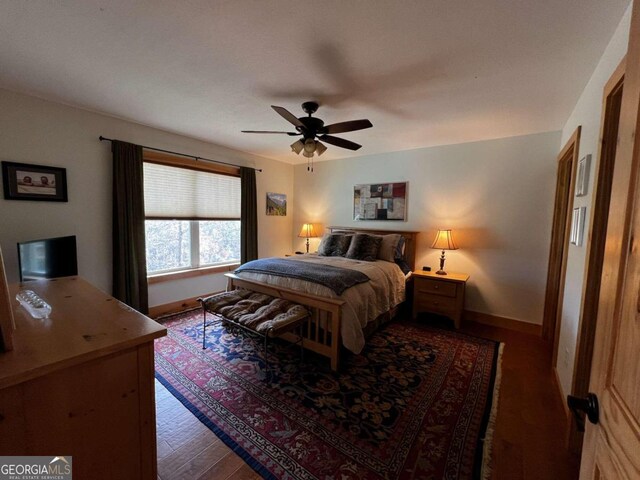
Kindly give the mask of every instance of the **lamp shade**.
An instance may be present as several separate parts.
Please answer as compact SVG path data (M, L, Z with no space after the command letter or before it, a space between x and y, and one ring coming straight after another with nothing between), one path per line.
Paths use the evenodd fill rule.
M454 250L458 249L458 248L453 239L452 234L450 229L445 229L443 230L438 230L436 237L430 248L436 249L445 250Z
M315 231L313 224L307 223L308 224L303 224L303 225L298 236L298 237L307 238L313 238L318 237L318 236Z

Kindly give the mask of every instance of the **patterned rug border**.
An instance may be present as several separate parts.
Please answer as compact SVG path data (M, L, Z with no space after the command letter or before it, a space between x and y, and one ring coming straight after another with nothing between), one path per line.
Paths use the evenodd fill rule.
M155 378L202 423L208 428L226 445L235 453L242 458L244 462L263 478L269 480L278 480L278 478L272 474L261 464L250 455L245 449L232 439L202 412L168 382L161 374L156 371Z
M502 342L498 342L496 356L495 354L491 386L493 392L490 402L487 408L486 419L483 419L483 425L482 448L478 450L478 456L476 462L476 472L479 472L479 478L482 480L490 480L492 471L491 464L494 431L499 401L499 397L502 375L502 357L505 344ZM479 471L477 468L479 461Z
M499 341L468 333L452 330L442 329L442 331L455 336L473 338L489 341L495 343L490 384L491 397L485 409L480 430L479 441L473 468L475 478L481 480L487 480L491 478L492 469L490 464L492 456L493 439L495 428L495 422L497 414L502 373L502 357L505 344ZM228 435L181 393L159 372L155 370L155 378L203 424L210 430L227 446L236 454L242 458L245 463L264 479L271 480L279 480L266 467L252 457L250 453ZM190 310L164 316L158 319L159 323L163 323L184 315L194 313L195 308ZM406 321L407 326L418 327L422 326L420 322Z

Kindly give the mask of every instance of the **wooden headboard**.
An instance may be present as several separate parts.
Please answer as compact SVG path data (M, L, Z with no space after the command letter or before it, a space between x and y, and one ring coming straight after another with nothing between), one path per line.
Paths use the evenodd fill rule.
M404 238L405 242L404 259L413 272L415 269L416 243L418 232L413 232L393 230L385 230L367 229L355 227L350 227L330 226L326 228L332 233L365 233L377 235L399 234Z

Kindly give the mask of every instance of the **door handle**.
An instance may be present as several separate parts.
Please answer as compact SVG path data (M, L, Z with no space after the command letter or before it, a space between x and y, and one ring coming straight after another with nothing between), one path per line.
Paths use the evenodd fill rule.
M567 404L569 408L573 413L575 417L578 429L580 432L584 432L584 428L585 424L584 419L579 413L584 413L592 424L597 424L599 420L599 402L596 394L589 392L585 397L567 396Z

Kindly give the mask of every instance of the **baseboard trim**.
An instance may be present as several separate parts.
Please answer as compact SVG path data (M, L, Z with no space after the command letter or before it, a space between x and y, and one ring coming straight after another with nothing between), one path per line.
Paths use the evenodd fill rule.
M478 312L468 310L464 310L463 315L463 320L507 329L516 331L537 336L541 336L543 326L520 321L514 319Z
M185 310L199 306L197 299L209 296L219 292L212 292L214 293L205 294L190 298L155 306L149 308L149 312L148 316L155 319L167 315L178 313Z

